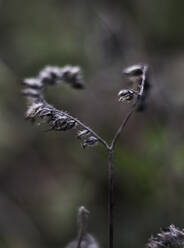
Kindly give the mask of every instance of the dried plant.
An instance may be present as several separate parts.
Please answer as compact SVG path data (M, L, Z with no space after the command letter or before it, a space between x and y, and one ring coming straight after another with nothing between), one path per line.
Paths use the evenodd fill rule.
M154 237L152 236L146 246L148 248L183 248L184 246L184 230L180 230L180 229L175 227L174 225L170 225L169 227L164 229Z
M112 140L111 144L109 144L99 135L85 124L66 112L57 109L46 102L43 95L48 86L51 86L62 83L66 83L77 89L83 89L84 83L80 67L66 66L62 68L49 66L43 69L36 78L29 78L24 80L23 83L26 87L23 92L27 99L28 107L26 114L26 118L33 121L38 120L47 123L50 130L60 131L64 131L72 129L76 129L76 134L81 143L83 148L96 145L100 143L105 147L108 152L109 156L109 195L108 199L109 217L109 248L113 248L114 220L114 201L113 197L114 181L114 153L116 144L129 119L136 110L142 110L145 106L146 97L149 89L148 70L148 66L140 64L127 67L123 72L132 85L131 89L123 89L118 93L119 101L123 103L128 102L132 103L129 111L123 119L119 128L116 132ZM80 213L86 214L83 208ZM77 248L82 247L79 241Z
M99 246L97 242L93 236L91 234L87 233L87 223L89 212L84 206L81 206L78 211L78 234L76 239L68 244L66 247L67 248L99 248Z

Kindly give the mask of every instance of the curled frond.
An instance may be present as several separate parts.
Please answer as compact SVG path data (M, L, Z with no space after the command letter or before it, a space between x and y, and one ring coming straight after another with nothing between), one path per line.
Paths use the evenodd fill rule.
M159 232L156 236L152 236L149 240L146 246L148 248L183 248L184 246L184 232L183 228L182 230L178 228L173 225L170 225L169 227L162 229L160 233Z
M55 85L63 82L68 84L72 87L78 89L82 89L84 84L82 73L80 67L76 66L69 66L61 67L51 66L47 66L39 72L38 77L24 79L22 83L25 87L22 91L26 98L27 98L28 106L26 114L26 118L33 121L39 121L43 122L47 124L49 130L62 131L66 131L72 129L76 129L77 133L77 137L81 139L82 147L92 146L98 143L98 135L85 125L77 119L70 115L66 112L59 110L54 107L46 102L44 98L44 93L47 88L51 85ZM87 138L88 134L91 137Z

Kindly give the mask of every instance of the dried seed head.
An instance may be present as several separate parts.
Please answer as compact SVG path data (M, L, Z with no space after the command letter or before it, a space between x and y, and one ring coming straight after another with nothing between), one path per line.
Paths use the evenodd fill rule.
M130 77L135 76L142 76L144 67L144 65L138 64L134 65L128 67L123 70L123 74L127 75L128 76L132 76Z
M59 67L51 66L46 66L45 68L40 71L39 76L39 77L44 84L54 85L54 84L58 83L59 80L61 80L62 72L61 74L61 69Z
M62 68L54 66L48 66L44 68L44 69L40 71L39 76L40 79L43 84L53 85L63 81L70 84L72 87L80 89L83 88L84 83L83 80L82 73L80 67L76 66L71 66L69 65Z
M28 107L26 114L26 118L30 119L34 119L36 116L42 109L43 104L41 103L34 103Z
M131 88L137 89L135 90L141 91L141 87L143 76L145 77L147 73L146 74L148 66L143 64L136 64L138 65L134 65L127 67L124 71L123 69L123 74L125 74L128 78L128 79L132 84L133 82L133 87Z
M79 138L80 139L89 134L89 131L85 129L84 130L80 130L77 134L77 138Z
M59 131L65 131L71 129L75 126L76 122L74 120L70 119L66 116L65 115L61 116L56 115L53 113L49 121L47 122L49 122L49 126L54 130Z
M98 139L92 136L88 138L87 136L92 134L89 130L84 130L84 125L74 117L63 111L58 110L51 105L47 103L45 99L43 94L49 85L54 85L63 82L70 84L73 88L83 88L83 80L82 73L80 67L76 66L72 66L68 66L62 67L51 66L47 66L39 73L38 77L34 78L27 78L22 82L27 88L22 91L25 96L28 103L28 108L26 114L26 118L36 122L40 125L43 124L47 124L48 128L47 130L64 131L74 128L78 129L82 129L82 130L78 132L77 137L81 139L85 137L86 139L82 141L84 148L88 146L92 146L98 143Z
M184 230L180 230L180 229L175 227L174 225L170 225L169 227L164 229L154 237L151 237L149 240L149 241L146 246L148 248L183 248L184 246Z
M84 85L82 74L80 67L76 66L75 67L71 66L65 66L62 70L62 79L68 83L72 85L71 86L75 88L81 89L85 86Z
M38 90L34 89L27 88L27 89L22 90L23 95L24 95L28 97L38 98L40 96L40 92Z
M138 64L130 66L124 70L123 71L123 72L128 78L132 85L130 90L121 90L118 95L120 97L119 100L119 101L124 102L129 102L134 99L135 96L140 99L139 100L137 107L137 111L141 111L145 109L147 102L147 98L149 94L150 86L148 74L148 66L144 64Z
M127 89L124 89L122 90L118 93L119 101L124 102L129 102L134 99L135 93L135 91Z
M84 149L85 148L89 146L93 146L97 145L98 141L98 139L96 137L92 136L88 137L90 138L84 140L82 145Z
M26 78L28 79L24 79L22 83L26 86L34 89L41 89L43 86L43 84L39 78Z
M43 108L39 113L39 117L42 118L47 117L45 116L50 116L52 112L51 109L47 108Z

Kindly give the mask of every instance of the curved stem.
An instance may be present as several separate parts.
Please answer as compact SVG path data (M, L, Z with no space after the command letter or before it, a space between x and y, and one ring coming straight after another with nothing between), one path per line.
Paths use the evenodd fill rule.
M104 139L100 136L93 130L86 125L76 118L75 118L67 113L64 114L69 117L70 118L71 118L77 123L85 129L87 130L97 138L107 149L108 151L110 147Z
M123 131L128 121L136 109L139 101L140 100L140 96L138 96L135 103L134 103L132 107L125 117L121 125L115 134L115 135L112 141L110 148L110 150L114 150L116 144L118 139Z
M109 151L109 178L108 182L109 186L108 207L109 214L108 220L109 218L109 248L113 248L114 238L114 168L115 170L114 155L115 145L120 135L127 123L131 116L134 112L136 109L139 100L139 96L129 112L124 119L120 127L116 133L114 137L110 147L108 151Z
M111 144L108 150L109 152L109 197L108 201L109 211L109 248L113 248L114 238L114 171L115 167L114 158L115 144L116 146L117 141L124 129L128 121L137 108L137 106L142 97L144 93L144 89L145 83L146 78L147 66L144 66L142 72L142 74L140 86L140 90L137 96L136 100L127 114L123 120L122 123L119 128L115 134Z

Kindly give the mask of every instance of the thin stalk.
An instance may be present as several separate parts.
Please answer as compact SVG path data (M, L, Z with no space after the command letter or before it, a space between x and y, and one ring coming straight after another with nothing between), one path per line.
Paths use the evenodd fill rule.
M93 130L82 122L76 118L65 112L65 115L70 118L72 119L81 126L85 129L87 130L96 137L99 141L100 142L105 146L108 151L110 147L109 146L106 141Z
M136 109L137 105L139 101L139 96L131 109L125 117L120 127L116 133L113 139L110 147L108 151L109 151L109 182L108 180L109 187L108 206L108 212L109 210L108 216L109 222L108 226L109 226L109 248L113 248L114 240L114 173L115 168L114 157L115 146L118 139L120 135L123 131L128 121Z
M109 178L108 182L109 186L109 193L108 208L109 214L108 212L109 225L108 223L109 229L108 231L109 235L109 248L113 248L114 238L114 194L113 196L114 188L114 156L114 152L113 150L109 150Z
M118 139L123 131L128 121L132 115L135 111L139 102L140 98L140 96L138 96L135 102L132 106L130 110L127 114L122 122L122 123L119 128L115 134L115 135L112 141L110 148L110 150L114 150Z
M139 103L144 93L144 87L146 78L147 66L144 66L143 68L141 81L139 95L138 93L137 98L136 100L127 114L123 120L122 123L119 128L115 134L111 144L108 150L109 152L109 197L108 201L109 211L109 248L113 248L114 244L114 171L115 167L114 158L115 146L119 138L130 118L136 110Z

